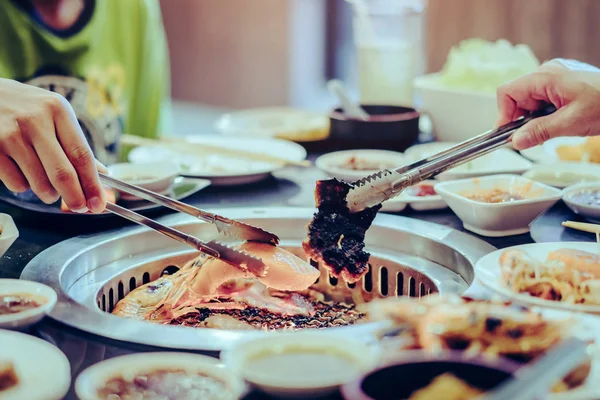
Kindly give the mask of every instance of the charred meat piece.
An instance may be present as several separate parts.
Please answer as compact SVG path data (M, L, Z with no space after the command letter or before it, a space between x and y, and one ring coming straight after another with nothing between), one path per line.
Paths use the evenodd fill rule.
M336 179L317 181L315 193L316 201L318 210L308 227L308 236L303 243L303 247L308 256L318 262L323 262L333 276L338 277L349 283L355 283L367 273L370 254L364 251L364 240L366 232L372 223L381 205L366 209L357 213L350 213L346 201L346 197L352 186Z

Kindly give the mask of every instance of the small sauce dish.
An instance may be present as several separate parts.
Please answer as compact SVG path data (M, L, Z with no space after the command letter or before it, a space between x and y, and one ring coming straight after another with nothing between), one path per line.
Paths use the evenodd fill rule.
M583 183L570 186L564 189L563 200L568 207L575 213L594 223L600 223L600 182L594 183Z
M278 397L293 397L324 396L334 392L342 385L353 380L376 367L380 357L379 345L342 338L336 335L311 332L274 334L266 337L241 342L221 355L225 365L239 372L248 383L268 394Z
M223 366L218 359L198 354L169 352L150 352L133 354L112 358L93 365L82 372L75 382L75 390L79 400L106 400L114 398L125 398L125 392L134 398L166 398L165 392L181 394L177 399L237 400L245 395L247 388L242 379ZM124 397L118 397L117 392L121 393Z
M8 329L21 330L38 322L45 316L50 313L57 301L57 294L53 289L45 285L36 282L17 279L0 279L0 329Z
M406 157L401 153L393 151L379 150L359 149L333 152L325 154L316 159L315 164L319 169L327 174L331 177L349 182L353 182L364 177L375 173L383 169L392 169L404 165L406 161Z
M160 162L162 163L124 163L112 165L108 167L108 172L109 176L127 183L161 194L166 194L172 189L175 179L180 173L179 167L174 164ZM126 201L130 201L141 200L136 196L122 191L118 191L120 198Z
M435 379L441 376L456 378L473 389L484 392L493 389L511 377L518 369L518 364L505 360L487 360L481 357L466 358L461 352L450 352L433 355L417 351L409 351L391 363L377 370L373 371L354 381L344 385L341 390L344 400L377 400L400 399L448 399L463 398L464 391L454 385L446 386L441 397L439 391L428 396L421 392L421 397L413 396L417 392L426 388L436 390L430 386ZM449 392L454 389L454 393Z

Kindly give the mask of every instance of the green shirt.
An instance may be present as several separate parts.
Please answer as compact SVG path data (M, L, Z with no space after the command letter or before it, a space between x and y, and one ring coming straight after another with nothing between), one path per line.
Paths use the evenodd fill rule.
M77 115L81 126L97 158L104 163L116 162L118 138L122 132L148 137L155 137L168 130L170 119L168 52L158 0L87 0L83 13L72 27L65 31L55 31L44 24L27 2L15 0L0 0L0 76L17 80L62 94L69 100Z

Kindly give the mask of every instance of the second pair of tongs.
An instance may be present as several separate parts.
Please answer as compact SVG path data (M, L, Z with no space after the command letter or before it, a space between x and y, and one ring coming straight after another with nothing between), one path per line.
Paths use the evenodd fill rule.
M491 152L507 144L515 130L521 127L531 120L548 115L556 111L554 106L550 105L498 128L481 134L471 139L460 143L441 152L408 165L393 169L385 169L354 182L353 187L347 195L347 204L350 212L359 212L366 208L375 206L398 195L401 191L407 188L443 172Z
M198 218L215 225L219 233L227 234L241 240L263 242L277 245L280 239L275 235L260 228L198 209L189 205L148 190L116 179L103 174L99 174L102 182L122 191L135 195L153 202ZM151 228L162 234L186 244L201 252L235 266L245 269L258 276L263 275L265 268L263 261L259 258L240 250L233 249L214 240L206 243L197 238L170 227L166 226L133 211L109 202L106 207L108 211L141 225Z

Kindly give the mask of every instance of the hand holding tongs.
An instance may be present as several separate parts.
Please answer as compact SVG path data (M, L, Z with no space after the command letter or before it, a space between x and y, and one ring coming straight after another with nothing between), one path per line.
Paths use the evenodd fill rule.
M201 210L192 206L137 186L129 184L103 174L99 174L102 182L123 191L140 197L152 202L198 218L215 225L219 233L227 234L239 239L244 240L270 243L274 245L278 244L279 238L273 234L257 227ZM107 210L136 223L146 226L174 239L191 246L206 254L224 261L235 266L241 266L261 276L265 264L258 258L239 250L235 250L215 241L204 243L197 238L159 223L135 212L112 203L107 203Z
M484 155L508 143L514 131L533 119L549 115L557 110L554 106L550 105L540 110L536 111L498 128L484 133L456 145L446 150L411 164L391 170L383 170L354 182L353 187L348 194L347 199L348 208L352 212L358 212L382 203L396 196L403 190L420 182L452 168Z

